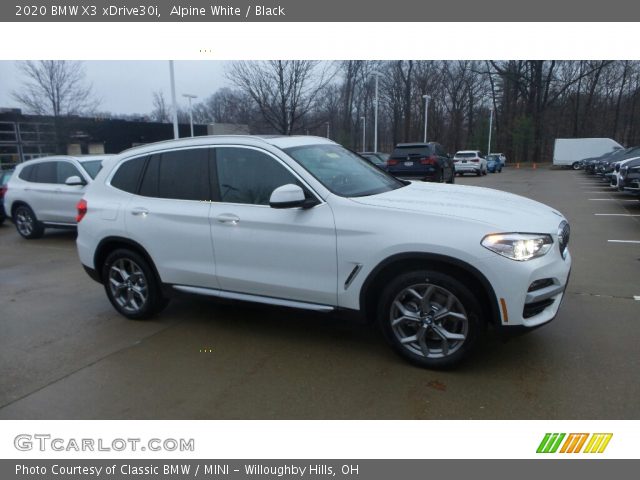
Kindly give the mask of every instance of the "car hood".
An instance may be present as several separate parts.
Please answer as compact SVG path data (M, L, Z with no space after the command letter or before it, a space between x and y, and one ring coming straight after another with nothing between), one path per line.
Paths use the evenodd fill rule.
M507 232L556 233L558 225L564 218L561 213L542 203L517 195L498 190L480 187L421 182L413 182L408 186L385 193L363 197L352 198L352 200L361 204L437 216L455 217L485 224L492 229Z

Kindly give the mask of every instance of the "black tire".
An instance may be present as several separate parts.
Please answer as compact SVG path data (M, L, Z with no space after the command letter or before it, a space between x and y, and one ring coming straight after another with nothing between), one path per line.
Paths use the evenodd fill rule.
M482 171L481 169L476 172L476 176L480 176L482 175Z
M128 249L118 249L108 255L102 267L102 278L106 294L114 308L122 315L130 319L137 320L149 319L164 309L168 305L168 300L162 294L160 283L151 267L145 258L136 252ZM124 270L124 274L117 273ZM121 283L117 287L115 283Z
M27 204L20 204L13 209L13 221L19 234L26 239L37 239L42 237L45 229L41 222L39 222L33 210Z
M580 169L580 165L579 162L574 162L572 165L572 169L574 170L578 170Z
M377 311L377 321L388 343L401 356L415 365L426 368L437 369L454 367L466 358L473 350L485 330L485 326L478 300L466 286L455 278L437 271L422 270L408 272L398 276L386 285L380 298ZM400 311L397 307L398 303L421 320L402 321L392 326L392 320L398 319ZM429 311L425 314L416 296L405 292L410 289L420 295L426 296L432 286L431 294L428 298ZM446 316L439 319L428 316L446 308L449 298L453 298L449 308L452 313L462 317ZM441 334L460 336L464 338L445 341ZM402 343L400 338L410 339L415 338L422 332L422 339L411 342ZM414 310L411 306L412 301L416 304ZM402 313L401 318L407 318ZM428 355L424 353L426 347Z

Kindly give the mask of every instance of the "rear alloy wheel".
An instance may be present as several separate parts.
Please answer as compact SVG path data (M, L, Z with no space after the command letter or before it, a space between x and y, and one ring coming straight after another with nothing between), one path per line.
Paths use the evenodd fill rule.
M470 353L483 329L479 304L468 288L454 278L442 273L433 271L416 271L401 275L389 284L383 292L378 311L378 321L387 340L397 353L416 365L429 368L447 368L457 364Z
M579 162L574 162L572 165L572 169L574 170L578 170L580 169L580 165Z
M19 234L26 239L36 239L42 237L44 233L44 228L40 222L37 219L32 209L26 205L20 205L14 209L13 220Z
M102 274L105 290L110 301L116 310L125 317L132 319L147 319L165 308L168 302L162 295L160 287L154 273L146 260L136 252L125 249L119 249L111 253L107 258L103 266Z

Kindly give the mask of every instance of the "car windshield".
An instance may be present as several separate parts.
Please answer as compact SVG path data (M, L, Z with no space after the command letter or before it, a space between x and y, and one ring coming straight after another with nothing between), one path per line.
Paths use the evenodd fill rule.
M80 162L85 171L90 175L92 179L96 179L95 178L102 168L102 160L93 160L91 161Z
M284 151L301 165L329 190L338 195L345 197L367 196L390 191L405 186L405 184L376 167L358 155L338 145L309 145L289 148Z

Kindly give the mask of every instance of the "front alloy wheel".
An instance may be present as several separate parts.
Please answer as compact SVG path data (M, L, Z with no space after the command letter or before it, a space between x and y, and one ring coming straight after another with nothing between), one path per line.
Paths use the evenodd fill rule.
M397 295L392 303L389 320L394 334L399 342L408 350L415 354L430 358L442 358L454 353L462 346L468 334L468 318L466 312L459 299L451 292L434 284L424 283L410 286L404 289Z
M480 311L476 299L465 286L453 278L441 273L424 271L406 274L401 276L389 285L383 294L382 309L380 319L382 329L387 339L398 353L418 365L433 368L453 366L468 354L474 344L480 330Z

